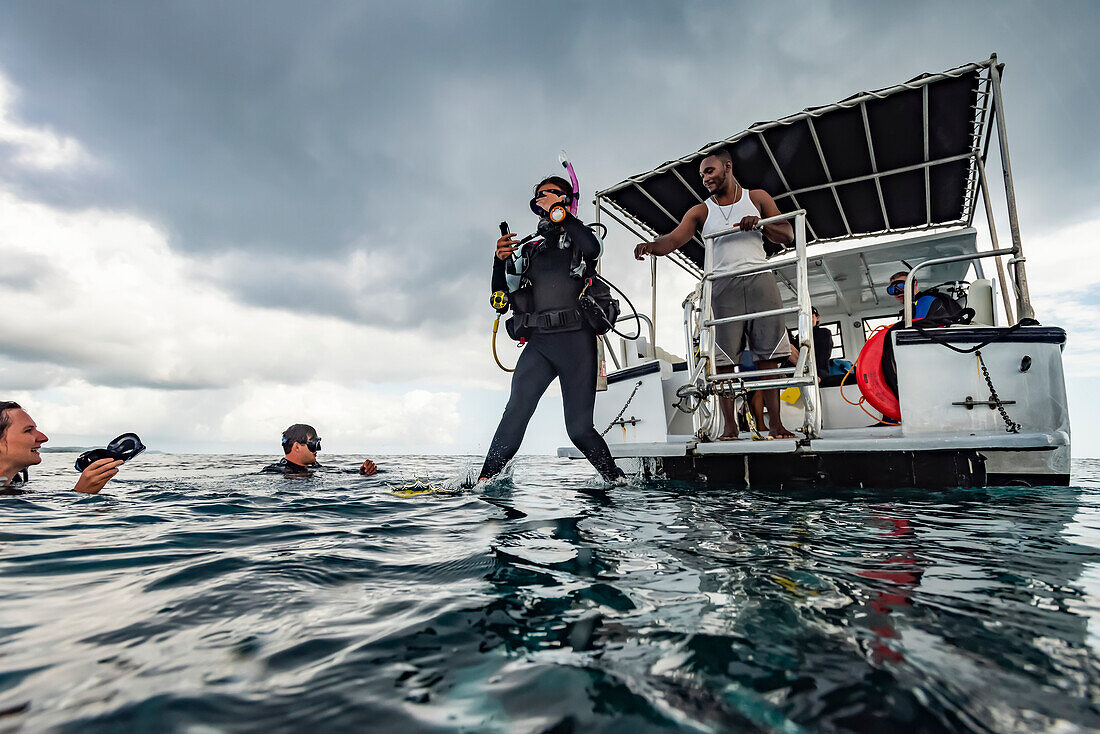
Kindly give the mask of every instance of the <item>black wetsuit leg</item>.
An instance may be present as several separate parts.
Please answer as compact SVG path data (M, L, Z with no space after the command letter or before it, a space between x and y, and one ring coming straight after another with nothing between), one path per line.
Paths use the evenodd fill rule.
M510 397L485 459L480 477L492 477L499 473L518 451L527 427L541 397L556 375L554 368L549 360L540 352L528 344L521 354L512 377Z
M596 344L594 332L585 330L533 335L525 348L513 376L511 396L484 463L481 476L490 477L498 473L518 451L527 425L544 391L555 376L559 377L567 429L570 439L605 479L609 481L621 475L605 442L593 425L593 413L596 383Z
M584 455L605 480L609 481L623 473L616 466L606 443L593 424L593 415L597 375L597 347L595 334L587 329L552 336L561 337L553 363L558 375L563 399L564 414L567 432L571 441Z

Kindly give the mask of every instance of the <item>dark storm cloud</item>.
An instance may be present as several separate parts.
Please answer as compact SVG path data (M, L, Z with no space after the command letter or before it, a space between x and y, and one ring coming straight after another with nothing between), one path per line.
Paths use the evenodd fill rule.
M238 252L241 268L210 274L243 301L338 316L400 329L483 314L490 246L501 218L525 233L534 225L525 207L531 181L555 168L554 154L564 144L578 163L586 194L762 120L987 56L994 49L1011 65L1005 77L1012 139L1030 143L1013 149L1021 198L1036 213L1060 209L1072 217L1097 206L1091 175L1099 162L1089 134L1099 106L1089 70L1098 66L1096 5L1085 3L1058 5L837 3L800 5L642 2L608 4L274 2L246 3L9 3L0 13L0 69L20 90L19 119L79 139L100 165L62 177L4 165L0 179L39 200L71 207L94 205L134 212L165 226L173 248L205 257ZM354 249L400 257L407 266L334 288L326 281L326 266L340 266Z

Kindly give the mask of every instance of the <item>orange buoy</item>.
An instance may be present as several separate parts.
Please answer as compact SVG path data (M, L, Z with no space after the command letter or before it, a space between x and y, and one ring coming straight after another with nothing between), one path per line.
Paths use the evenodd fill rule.
M884 343L891 329L883 327L869 338L863 347L857 359L855 369L858 385L862 394L870 404L887 418L893 421L900 421L901 417L898 397L888 384L883 373L882 363Z

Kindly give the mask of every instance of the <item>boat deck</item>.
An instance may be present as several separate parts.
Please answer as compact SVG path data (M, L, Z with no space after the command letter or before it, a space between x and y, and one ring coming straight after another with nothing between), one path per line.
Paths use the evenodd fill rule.
M878 426L861 428L825 429L820 437L805 443L804 439L754 440L748 437L732 441L700 442L694 439L678 441L632 444L608 443L614 458L669 457L696 455L732 455L765 454L939 451L956 449L987 450L1050 450L1069 445L1070 437L1065 431L1022 433L995 433L903 436L901 426ZM574 446L558 448L558 456L565 458L584 458Z

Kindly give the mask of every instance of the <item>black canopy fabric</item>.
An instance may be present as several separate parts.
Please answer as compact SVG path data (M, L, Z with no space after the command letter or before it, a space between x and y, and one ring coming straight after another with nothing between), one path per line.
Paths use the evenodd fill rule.
M977 188L976 163L989 110L991 60L959 67L939 74L924 74L900 85L853 96L832 105L808 109L779 121L759 123L724 141L709 144L690 155L624 181L597 194L598 198L656 235L673 230L688 209L707 197L697 170L703 157L724 146L732 156L735 176L745 188L769 191L781 211L807 210L807 242L823 242L956 225L970 225ZM703 262L702 241L697 237L680 251L700 268Z

